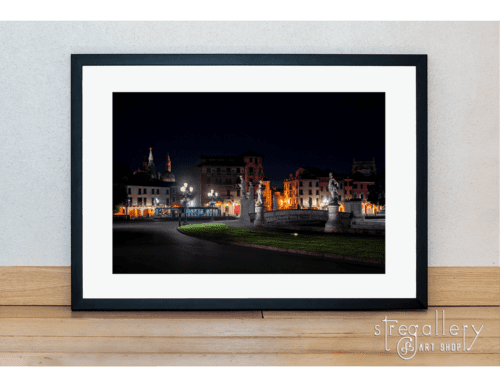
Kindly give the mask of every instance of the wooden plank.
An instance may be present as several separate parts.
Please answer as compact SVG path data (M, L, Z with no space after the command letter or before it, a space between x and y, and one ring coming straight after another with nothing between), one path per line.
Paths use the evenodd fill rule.
M0 353L0 365L9 366L175 366L305 366L358 366L362 365L379 366L498 366L500 362L497 354L477 354L473 355L454 353L440 355L424 354L418 354L410 360L403 360L394 354L356 353L344 353L314 354L162 354L150 353L146 354L134 353L123 354L91 353Z
M71 267L0 267L0 305L71 305Z
M66 318L77 319L102 319L109 320L130 319L134 320L143 319L202 319L206 320L215 319L262 319L262 315L261 311L87 311L71 311L70 306L0 306L0 319L9 318L14 318L18 319L25 318L27 323L32 319L62 319Z
M438 328L436 336L435 310L361 312L298 312L292 315L275 312L265 319L245 318L237 319L225 316L204 318L202 314L169 316L169 312L79 312L74 316L69 307L14 307L0 307L0 365L82 365L129 365L368 365L499 365L500 341L499 319L500 311L499 307L446 307L438 309ZM421 330L424 325L430 325L430 337L418 332L417 344L435 344L434 351L418 352L412 360L405 361L397 355L396 349L401 336L395 331L387 337L387 345L391 350L386 352L382 318L398 321L396 325L417 325ZM464 351L462 331L453 337L448 329L454 324L460 327L468 325L465 335L466 346L472 346L470 351ZM382 335L376 335L375 324L380 324ZM440 345L450 345L450 351L441 351ZM472 325L477 331L482 327L476 340ZM443 335L443 309L445 313L445 331Z
M154 317L137 319L133 318L111 318L104 316L98 317L94 312L80 313L78 318L24 318L6 317L0 318L0 336L35 337L49 337L68 336L89 337L93 336L104 337L264 337L314 337L341 338L364 337L378 340L374 335L374 325L383 326L383 318L398 320L398 325L432 325L432 336L436 333L436 318L435 311L428 311L383 312L350 312L320 312L314 313L298 312L290 318L290 312L276 312L266 313L266 319L228 319L223 317L206 319L200 314L198 319L172 319L167 315L163 318ZM448 337L451 325L461 326L466 323L469 327L466 335L473 335L472 325L478 328L484 326L480 337L498 337L499 317L499 309L495 307L472 308L466 307L454 307L438 310L437 334L441 337L443 324L442 310L445 312L444 326Z
M342 337L337 339L318 337L289 337L285 338L279 337L131 337L0 337L0 353L46 352L85 353L197 353L224 354L235 353L239 354L304 353L326 354L334 352L371 353L384 355L384 337L371 335L360 337ZM488 337L481 334L472 346L471 351L463 351L462 337L420 338L420 343L435 344L432 354L437 355L448 354L444 351L440 351L441 344L448 345L455 344L453 352L471 355L499 353L499 345L498 334L494 337ZM394 353L401 337L393 335L387 338L387 346ZM470 347L475 337L473 334L466 338L466 349Z
M429 267L429 306L500 306L500 267ZM70 305L70 267L0 267L0 305Z
M445 311L445 320L452 319L458 319L467 320L479 318L484 319L490 319L496 322L500 317L500 309L495 306L455 306L451 307L445 306L438 306L423 310L385 311L262 311L264 319L337 319L335 320L343 319L350 321L354 319L374 319L379 321L388 315L388 319L395 317L400 320L407 319L434 322L437 314L438 320L442 320L442 312Z
M63 318L80 319L107 319L111 320L122 319L234 319L291 318L307 318L344 319L348 320L372 318L378 319L385 314L396 314L400 317L409 316L413 319L432 319L438 310L438 315L441 319L442 310L446 310L445 318L466 319L473 317L480 317L486 319L495 319L500 309L492 306L482 307L475 306L459 307L436 307L425 310L408 310L392 312L388 311L275 311L154 311L72 311L69 306L0 306L0 318L22 318L59 319Z
M500 305L500 267L430 267L428 275L429 293L429 306L462 306L466 305L471 306L496 306Z

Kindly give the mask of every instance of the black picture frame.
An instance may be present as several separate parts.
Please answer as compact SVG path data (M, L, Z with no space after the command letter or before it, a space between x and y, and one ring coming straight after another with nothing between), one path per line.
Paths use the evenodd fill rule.
M283 54L220 54L216 55L190 54L164 55L160 54L79 54L71 56L71 228L71 278L72 310L317 310L379 310L402 309L427 309L428 303L427 263L428 261L427 198L427 55L305 55ZM95 299L83 298L83 260L82 181L82 67L97 65L115 66L128 65L283 65L376 66L411 66L416 68L416 182L416 298L390 298L346 299L342 298L326 299L186 299Z

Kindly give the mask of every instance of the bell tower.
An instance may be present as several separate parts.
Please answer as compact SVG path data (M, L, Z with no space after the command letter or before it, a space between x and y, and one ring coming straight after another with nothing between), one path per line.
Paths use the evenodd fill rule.
M171 161L169 155L169 153L167 153L166 169L167 172L171 172Z

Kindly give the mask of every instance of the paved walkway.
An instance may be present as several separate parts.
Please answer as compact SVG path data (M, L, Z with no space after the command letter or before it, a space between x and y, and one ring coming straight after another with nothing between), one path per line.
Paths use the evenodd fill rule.
M340 261L313 257L305 255L286 253L235 245L221 244L185 235L177 231L178 222L144 221L128 221L113 223L113 273L134 273L138 274L171 273L218 273L255 274L278 273L311 274L346 273L384 273L383 269L375 267L358 265ZM236 221L222 223L238 225ZM269 230L269 228L262 228L258 230Z

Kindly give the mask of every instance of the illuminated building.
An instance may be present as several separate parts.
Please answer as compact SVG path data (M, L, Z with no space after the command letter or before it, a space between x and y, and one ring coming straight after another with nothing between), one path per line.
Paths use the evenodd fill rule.
M152 149L150 147L149 155L145 155L142 166L135 171L130 176L130 171L127 175L122 169L114 171L114 179L121 180L125 180L119 187L124 190L125 196L120 206L118 215L124 215L128 214L130 217L153 216L156 207L171 208L179 207L179 197L174 175L171 171L171 163L169 155L167 153L166 170L162 173L158 172L155 166L153 159ZM116 163L117 166L122 163Z
M145 181L141 179L134 180L134 178L127 186L128 208L130 217L147 216L152 216L156 207L175 207L178 199L174 192L176 189L175 183L159 181Z
M291 174L289 179L285 179L284 184L284 197L285 207L289 209L305 208L309 208L309 198L312 198L312 209L320 209L322 205L321 197L326 195L321 190L321 182L324 182L325 177L328 181L329 170L325 171L311 167L304 167L299 169L295 172L295 176Z
M285 209L286 204L284 196L284 192L283 189L272 189L272 195L275 196L276 196L276 201L278 205L278 210L282 210Z
M269 181L264 178L263 165L263 161L264 155L252 151L248 151L238 156L200 156L195 164L199 180L199 189L198 198L201 206L207 206L210 201L207 193L212 189L219 193L220 199L218 203L222 213L228 215L238 215L240 212L240 200L241 194L239 185L241 175L245 180L248 189L248 182L252 182L254 186L254 192L256 192L258 181L262 179L265 187L263 195L266 199L266 207L271 204L272 198L270 192Z
M263 183L263 195L265 211L272 211L272 195L273 188L275 191L275 187L271 187L270 185L270 181L266 178L264 178Z
M326 209L331 195L328 189L329 177L330 170L323 170L312 167L304 167L298 169L294 175L290 174L290 178L284 180L284 190L282 198L283 204L283 209L309 208L309 197L311 197L313 205L312 209ZM353 167L357 172L350 175L333 174L333 176L339 184L338 194L339 196L340 212L344 210L344 201L352 199L362 199L363 203L364 213L373 213L376 209L371 203L366 201L368 193L368 187L374 184L374 176L368 174L369 171L376 171L374 160L369 162L354 162ZM362 170L366 174L361 173Z

